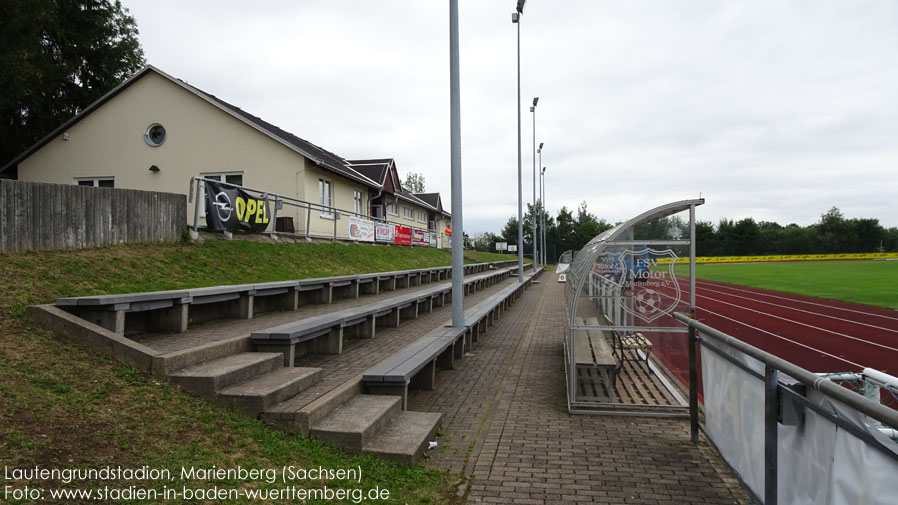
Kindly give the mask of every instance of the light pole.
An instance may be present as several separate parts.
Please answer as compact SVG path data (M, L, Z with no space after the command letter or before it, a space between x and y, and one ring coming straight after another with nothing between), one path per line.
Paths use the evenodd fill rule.
M519 283L524 283L523 262L523 224L522 201L522 184L521 133L521 102L520 79L520 17L522 16L525 0L518 0L517 5L516 12L512 13L512 22L517 24L517 130L518 136L517 151L518 165L517 169L518 183L518 273L518 279Z
M534 270L538 265L538 240L536 209L537 204L536 195L537 188L536 173L536 156L535 127L536 123L535 118L536 117L535 112L539 97L534 97L533 104L530 109L533 115L533 212L531 217L532 221L533 241L533 262Z
M547 260L547 253L546 230L546 225L545 218L546 214L545 207L545 183L544 179L546 167L542 167L541 172L541 191L542 193L541 200L543 208L543 213L541 214L542 222L542 264L546 266Z
M544 205L542 200L543 196L542 189L542 173L540 170L540 179L539 200L540 204L539 215L539 225L540 245L544 248L545 246L544 231L544 224L542 219L543 213L543 207ZM539 162L538 167L542 167L541 154L544 144L542 141L537 148L536 151L539 157ZM540 263L545 266L545 259L540 251Z
M452 325L457 328L465 326L464 303L464 275L463 242L464 232L462 208L462 188L461 155L459 62L458 19L458 0L450 0L450 139L451 191L452 219L451 224L456 236L452 243Z

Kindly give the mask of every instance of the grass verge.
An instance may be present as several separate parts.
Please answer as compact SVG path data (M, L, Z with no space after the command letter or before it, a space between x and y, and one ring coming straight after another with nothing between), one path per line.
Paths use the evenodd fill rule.
M50 302L59 297L194 287L448 265L450 256L438 250L334 244L273 244L242 241L208 241L203 244L120 246L99 249L0 256L0 274L6 288L0 294L0 464L10 469L39 467L48 469L113 467L167 469L173 480L78 482L66 483L33 479L5 481L4 486L50 489L155 489L157 497L109 500L124 503L303 503L302 499L204 499L162 498L166 489L270 490L295 489L361 490L365 503L375 503L367 494L376 488L389 490L390 498L376 503L456 503L457 478L422 466L408 467L368 456L352 455L323 442L266 428L259 422L192 397L133 368L85 351L79 346L40 327L23 316L24 306ZM279 479L274 484L261 479L219 479L181 478L181 468L213 468L277 469ZM361 482L340 479L282 482L279 477L285 465L298 468L361 469ZM307 499L305 503L358 503L354 494L341 499ZM43 503L74 503L92 501L84 499L53 499L45 493ZM0 495L3 503L32 503L34 499Z
M696 278L765 289L893 309L898 309L898 261L807 261L803 262L786 262L723 264L700 264L696 266ZM676 273L680 276L688 276L688 266L677 264Z
M489 252L466 250L464 253L465 258L467 258L477 262L489 262L512 261L517 261L517 254L502 254ZM532 263L532 256L524 258L525 263Z

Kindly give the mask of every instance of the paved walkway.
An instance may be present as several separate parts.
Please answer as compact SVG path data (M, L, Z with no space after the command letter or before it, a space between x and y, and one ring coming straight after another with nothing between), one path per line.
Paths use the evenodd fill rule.
M471 354L456 363L456 369L438 372L436 390L410 393L409 410L442 412L445 435L439 448L431 452L428 464L467 478L467 503L537 504L572 503L732 504L750 502L748 496L718 456L707 444L693 445L690 441L688 419L570 415L566 409L562 343L564 290L550 272L527 291L481 339Z

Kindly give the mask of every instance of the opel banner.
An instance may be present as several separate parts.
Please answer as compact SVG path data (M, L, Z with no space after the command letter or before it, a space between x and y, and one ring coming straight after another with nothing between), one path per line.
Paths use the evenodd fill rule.
M243 231L261 233L266 230L270 221L269 216L269 208L267 194L262 198L257 198L252 196L244 190L209 181L204 181L205 187L206 223L208 228L215 231Z

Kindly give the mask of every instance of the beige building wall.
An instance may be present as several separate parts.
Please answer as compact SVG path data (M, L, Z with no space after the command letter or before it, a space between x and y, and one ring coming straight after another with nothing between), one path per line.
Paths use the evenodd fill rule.
M331 183L332 207L340 210L338 219L336 223L337 236L343 238L348 237L349 231L349 217L355 214L355 191L359 192L361 199L361 215L367 217L369 201L368 187L340 176L332 172L324 170L310 163L304 174L304 181L306 189L306 195L305 200L314 203L320 203L319 185L321 179ZM312 236L333 236L334 230L334 224L333 213L323 212L320 208L316 208L310 213L308 221ZM306 221L302 221L298 229L305 230Z
M19 164L19 180L73 184L80 178L114 178L114 187L187 194L192 176L224 173L243 174L243 186L318 203L318 177L324 175L332 180L336 206L353 210L352 191L359 188L367 204L367 188L316 166L300 154L152 70ZM166 139L160 146L152 147L143 139L148 127L155 123L162 124L166 130ZM279 216L293 216L296 232L305 231L306 211L288 205L278 212ZM312 233L333 234L333 220L320 219L319 213L312 213ZM348 221L338 223L339 235L348 234ZM188 223L193 224L194 209L192 203L188 208ZM160 168L158 172L148 170L152 164ZM201 213L200 225L205 224Z

